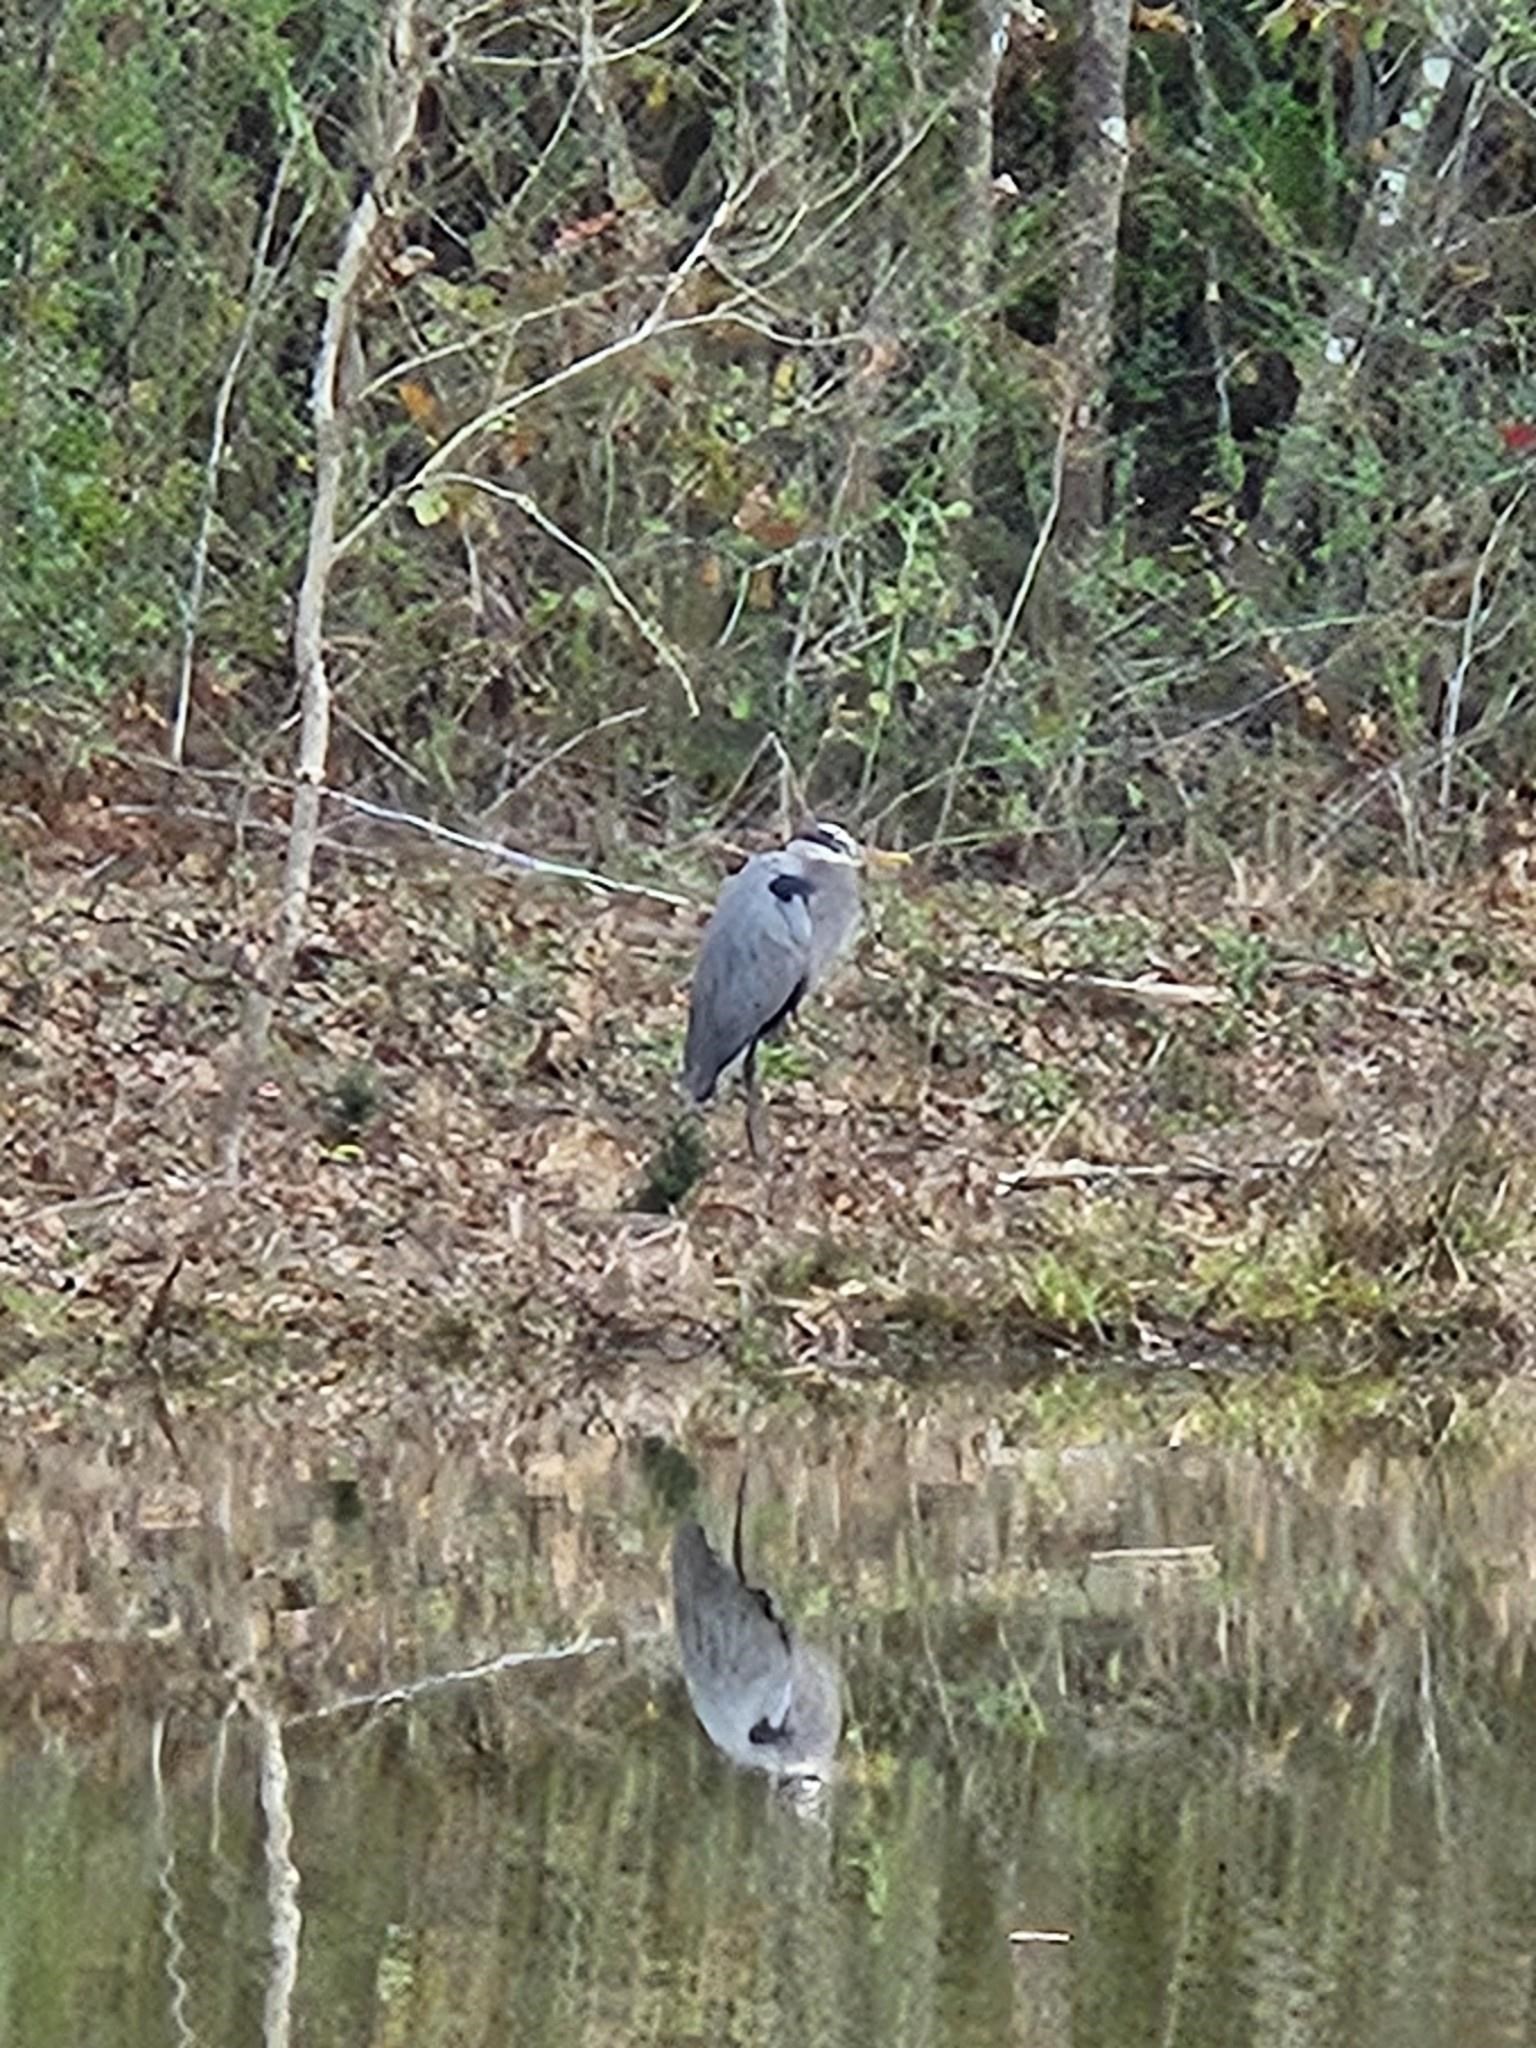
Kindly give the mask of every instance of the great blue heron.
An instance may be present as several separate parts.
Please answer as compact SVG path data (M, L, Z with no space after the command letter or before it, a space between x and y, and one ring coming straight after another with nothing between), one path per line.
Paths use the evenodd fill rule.
M799 1005L854 943L862 921L859 875L866 853L841 825L816 821L803 827L783 848L754 855L723 884L702 941L692 985L682 1080L686 1093L698 1108L710 1103L720 1081L739 1069L746 1088L748 1141L754 1157L761 1155L755 1056L760 1042L793 1016ZM870 853L871 860L900 863L906 856Z
M737 1499L731 1564L718 1557L697 1521L684 1521L675 1532L672 1554L674 1616L684 1675L693 1711L708 1737L732 1762L792 1781L825 1781L830 1775L841 1729L841 1689L837 1669L821 1651L801 1643L777 1614L767 1592L747 1584L741 1557L744 1474Z

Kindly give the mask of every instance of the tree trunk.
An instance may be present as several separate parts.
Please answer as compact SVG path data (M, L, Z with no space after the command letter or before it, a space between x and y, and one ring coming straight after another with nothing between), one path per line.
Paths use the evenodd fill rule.
M1290 556L1303 539L1313 505L1320 457L1346 406L1357 397L1370 358L1369 343L1393 297L1412 309L1418 299L1412 280L1439 243L1461 180L1443 175L1458 151L1465 118L1477 88L1474 68L1453 61L1463 51L1469 21L1459 8L1448 8L1433 19L1424 49L1406 93L1387 126L1373 140L1377 169L1340 277L1332 293L1318 350L1309 363L1300 365L1300 395L1264 497L1258 537L1264 549Z
M238 1177L245 1120L253 1090L265 1065L275 1011L289 984L306 925L329 743L331 697L324 642L326 601L334 562L349 410L347 361L357 342L357 322L381 212L381 195L389 194L415 129L424 73L414 16L415 0L392 0L383 28L368 121L369 177L348 222L332 288L328 296L311 387L316 472L308 544L295 621L294 660L300 692L301 720L294 794L280 903L274 931L244 1002L238 1038L217 1115L216 1138L221 1176L229 1182Z
M951 396L952 415L946 454L946 498L970 503L974 497L974 466L980 421L973 368L978 349L985 346L991 323L984 310L990 285L994 244L994 110L1001 60L1007 45L1008 0L973 0L970 64L957 104L957 164L959 195L956 211L956 261L954 291L958 330L956 379Z
M1063 203L1062 287L1055 344L1071 409L1058 531L1063 552L1076 555L1103 526L1106 506L1107 437L1105 427L1108 377L1112 351L1118 241L1128 154L1126 88L1130 27L1130 0L1084 0L1075 56L1072 103L1073 155Z

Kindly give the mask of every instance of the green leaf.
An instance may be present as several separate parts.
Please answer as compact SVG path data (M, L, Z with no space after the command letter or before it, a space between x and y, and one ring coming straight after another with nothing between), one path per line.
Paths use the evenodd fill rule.
M438 524L447 516L449 509L448 493L440 486L427 486L411 495L408 501L409 507L419 525L429 528Z

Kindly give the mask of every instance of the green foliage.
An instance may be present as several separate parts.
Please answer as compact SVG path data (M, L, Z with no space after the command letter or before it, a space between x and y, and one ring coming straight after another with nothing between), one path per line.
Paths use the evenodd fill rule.
M679 1116L668 1127L631 1206L641 1213L666 1214L679 1210L707 1170L708 1152L700 1118Z
M849 17L826 0L797 11L781 99L770 86L776 56L753 10L703 10L636 48L609 22L611 93L582 90L578 9L450 11L454 60L433 75L364 299L341 528L369 522L332 584L326 630L347 711L336 774L359 784L408 777L451 807L489 802L557 752L578 787L689 818L736 788L749 752L771 729L811 771L818 797L881 821L1030 835L1077 861L1115 849L1290 853L1325 830L1374 855L1401 828L1412 859L1452 638L1470 602L1466 565L1494 546L1463 722L1483 777L1526 753L1532 625L1514 602L1530 521L1495 526L1522 474L1497 431L1536 413L1528 214L1536 195L1512 100L1483 99L1453 231L1372 238L1366 207L1424 44L1407 17L1208 6L1199 39L1145 26L1134 36L1127 109L1132 122L1109 367L1109 521L1094 547L1030 564L1050 509L1060 381L1050 346L1077 279L1064 241L1075 36L1014 37L990 102L992 161L1013 192L970 189L976 19L961 3ZM216 742L286 769L290 630L314 479L307 382L347 204L376 148L370 112L379 18L362 0L240 0L207 18L155 1L65 0L0 45L0 254L9 291L1 335L0 644L13 750L96 747L144 685L159 699L178 668L219 388L252 312L253 256L273 191L272 243L217 465L197 647L222 688ZM1325 345L1366 264L1372 297L1367 370L1328 400ZM1401 762L1404 801L1374 806L1344 734L1361 711ZM1344 707L1329 733L1297 732L1279 662ZM1530 24L1506 8L1498 76L1529 103ZM452 466L531 499L541 519L432 469L448 437L478 419ZM988 664L1027 570L1035 585L996 671ZM685 662L704 709L696 721L658 642Z
M160 0L125 9L97 0L72 0L34 18L0 45L0 106L10 138L0 178L0 250L10 286L8 319L0 329L0 428L10 452L0 483L8 550L0 581L0 640L10 689L60 708L81 693L98 700L147 674L163 680L173 664L199 513L213 397L244 315L257 227L282 152L356 53L364 12L358 0L316 17L296 39L290 6L250 0L198 23ZM261 330L233 420L213 561L213 606L262 604L259 652L270 660L300 532L301 493L272 504L273 467L303 444L297 392L279 364L283 311L309 322L311 279L296 275L274 302L274 325ZM291 236L314 178L308 149L291 156L281 228Z
M380 1079L375 1069L369 1066L353 1065L342 1073L322 1104L327 1140L333 1147L353 1146L378 1113L381 1105Z

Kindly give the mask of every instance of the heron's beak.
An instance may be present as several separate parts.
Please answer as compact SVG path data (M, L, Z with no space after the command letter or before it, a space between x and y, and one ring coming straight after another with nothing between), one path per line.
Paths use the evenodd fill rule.
M866 846L863 855L865 865L872 869L898 870L911 864L912 856L905 852Z

